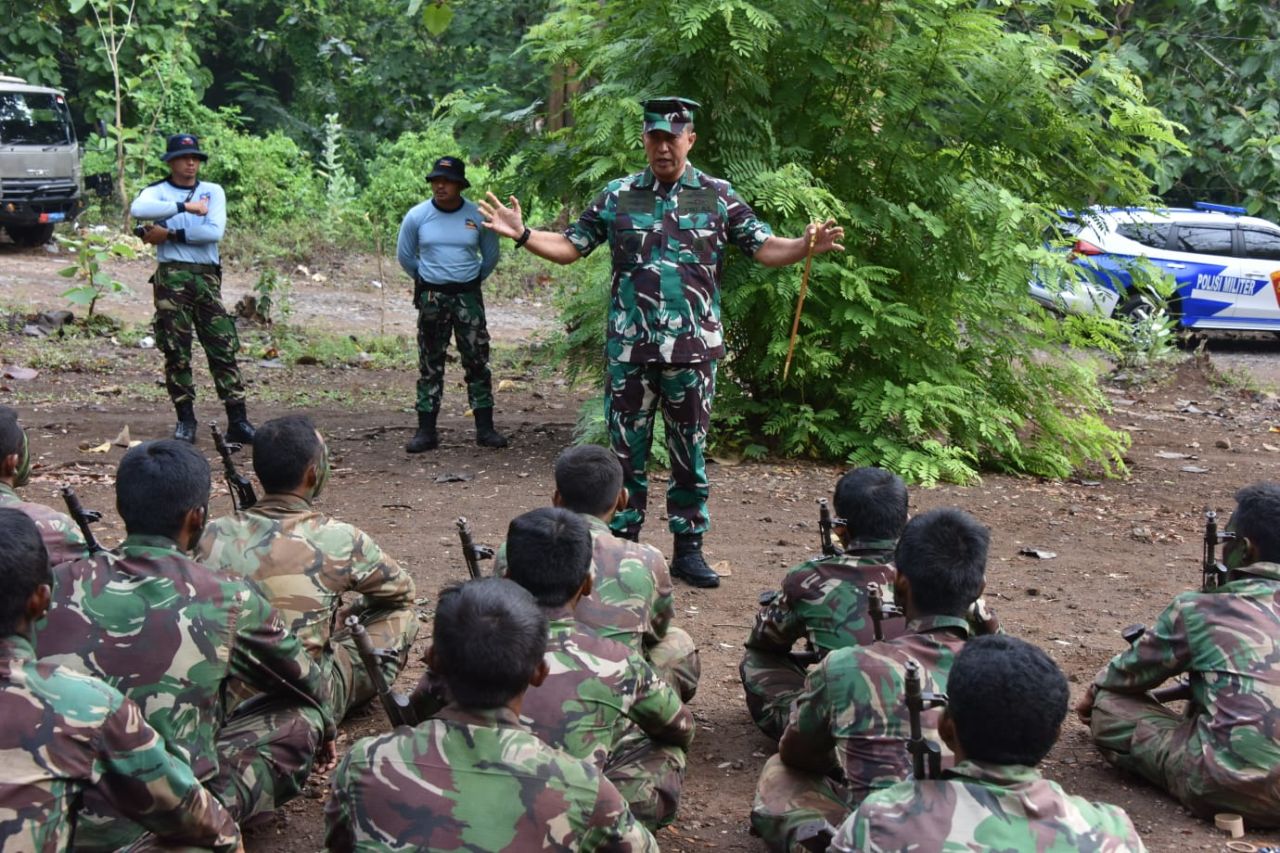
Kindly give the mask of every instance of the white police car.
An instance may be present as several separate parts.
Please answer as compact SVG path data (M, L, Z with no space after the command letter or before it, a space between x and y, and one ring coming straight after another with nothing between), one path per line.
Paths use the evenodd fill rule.
M1244 208L1196 202L1195 208L1095 208L1065 219L1060 229L1075 240L1068 257L1087 272L1075 286L1045 282L1033 275L1032 296L1052 309L1073 313L1128 314L1145 304L1133 286L1135 260L1146 258L1157 271L1169 274L1176 282L1176 289L1168 301L1168 309L1182 328L1280 331L1280 227L1263 219L1247 216Z

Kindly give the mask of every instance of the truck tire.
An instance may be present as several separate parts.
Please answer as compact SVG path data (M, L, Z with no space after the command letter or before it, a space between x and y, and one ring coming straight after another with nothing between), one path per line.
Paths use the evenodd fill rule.
M4 227L15 244L25 247L32 247L42 245L50 241L54 233L55 223L24 225L8 225Z

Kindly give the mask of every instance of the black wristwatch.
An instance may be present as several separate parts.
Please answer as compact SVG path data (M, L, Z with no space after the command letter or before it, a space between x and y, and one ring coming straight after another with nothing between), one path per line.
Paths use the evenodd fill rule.
M514 246L517 249L522 247L527 242L531 235L531 229L526 226L520 237L515 241Z

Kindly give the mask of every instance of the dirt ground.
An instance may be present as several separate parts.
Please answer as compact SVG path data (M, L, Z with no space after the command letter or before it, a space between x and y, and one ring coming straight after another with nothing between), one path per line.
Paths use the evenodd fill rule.
M949 504L972 512L993 530L987 596L1009 632L1044 646L1068 674L1076 697L1110 656L1121 649L1120 627L1152 620L1175 593L1198 585L1203 508L1229 510L1236 487L1280 474L1280 342L1209 340L1206 359L1189 356L1158 383L1109 387L1113 423L1132 434L1127 479L1053 482L991 475L979 486L912 490L912 513ZM499 366L498 423L513 439L506 451L485 451L473 445L457 365L450 365L439 451L410 457L401 449L412 428L412 372L296 366L277 371L247 361L252 416L259 421L286 412L281 386L307 407L329 439L336 471L320 507L361 527L414 573L427 620L437 588L466 576L452 526L457 515L468 516L478 541L497 545L511 516L550 502L550 461L571 439L578 402L588 394L509 358ZM693 707L698 724L679 821L660 835L664 848L763 850L746 828L757 773L774 747L756 732L746 712L736 669L760 591L774 588L785 568L818 551L815 499L829 494L840 467L777 461L757 464L718 464L711 470L713 529L705 541L710 561L728 561L732 573L717 591L677 586L677 618L701 646L704 672ZM122 450L94 453L79 449L110 441L127 424L134 438L163 437L171 427L172 414L153 382L160 374L160 354L101 341L84 373L45 369L28 381L0 380L0 398L18 404L39 456L29 498L54 504L59 483L75 483L85 506L104 510L99 537L113 545L123 533L113 506L111 474ZM1044 770L1071 792L1126 807L1151 850L1221 850L1224 838L1165 795L1108 767L1092 747L1085 729L1071 717ZM324 283L296 275L293 321L341 331L366 331L380 324L376 264L357 258L326 270ZM0 244L0 304L32 310L62 307L57 295L65 283L53 274L66 258ZM324 779L315 779L308 793L248 836L248 850L305 851L322 847ZM519 348L555 321L548 307L530 299L494 302L489 321L498 341ZM142 323L150 314L143 284L151 268L141 261L112 267L135 287L135 296L103 306L115 316ZM25 364L56 343L0 332L0 364ZM220 416L200 357L202 451L214 459L205 424ZM400 290L387 294L386 331L409 333L412 318ZM343 743L385 727L380 709L359 712L343 726ZM645 531L645 539L671 553L660 508ZM228 302L252 284L252 274L231 272ZM221 481L215 484L214 514L231 510ZM1246 841L1280 843L1280 833L1249 833ZM398 684L407 690L421 671L415 663ZM1024 547L1053 552L1051 560L1022 556Z

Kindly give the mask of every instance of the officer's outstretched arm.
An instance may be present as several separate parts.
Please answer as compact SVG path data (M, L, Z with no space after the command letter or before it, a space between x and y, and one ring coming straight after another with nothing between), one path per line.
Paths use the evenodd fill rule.
M581 254L568 238L559 233L529 229L527 236L519 200L514 196L509 197L510 206L503 204L493 192L487 192L485 198L476 203L485 220L484 226L502 236L509 237L534 254L559 264L566 265L581 259Z

